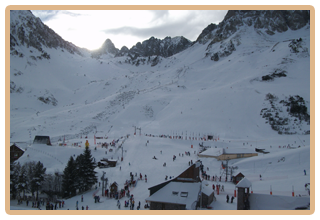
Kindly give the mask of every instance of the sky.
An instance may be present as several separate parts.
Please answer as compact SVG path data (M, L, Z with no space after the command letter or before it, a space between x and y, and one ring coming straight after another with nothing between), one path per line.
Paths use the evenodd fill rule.
M195 41L205 27L212 23L219 24L223 19L227 12L224 10L204 10L200 11L192 10L32 10L33 14L41 19L43 23L52 29L65 40L71 42L77 46L91 50L97 49L102 46L106 39L110 39L114 44L116 48L120 49L124 46L130 48L138 43L148 39L152 36L159 39L163 39L168 36L170 37L183 36L191 41Z

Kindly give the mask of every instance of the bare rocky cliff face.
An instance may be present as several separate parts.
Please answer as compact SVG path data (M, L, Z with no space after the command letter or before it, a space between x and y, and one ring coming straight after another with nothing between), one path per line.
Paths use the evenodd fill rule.
M71 43L64 40L50 28L42 23L42 21L34 16L31 11L21 11L23 10L16 11L12 10L10 13L10 46L11 54L14 55L24 56L22 52L19 50L19 46L25 46L28 48L33 48L37 50L43 54L39 57L49 59L51 54L47 54L45 50L47 48L60 48L69 52L73 54L76 53L81 55L81 49Z
M226 15L223 21L219 25L211 24L206 27L199 36L196 41L202 44L204 44L211 40L211 43L219 42L227 38L236 32L240 27L245 25L249 26L253 26L254 28L264 30L268 35L272 35L276 32L282 33L290 29L295 30L299 29L307 25L310 21L310 12L305 10L303 11L274 10L230 10Z

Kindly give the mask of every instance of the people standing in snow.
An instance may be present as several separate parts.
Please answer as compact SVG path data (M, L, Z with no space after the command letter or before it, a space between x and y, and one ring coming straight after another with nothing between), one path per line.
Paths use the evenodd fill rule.
M229 195L227 195L226 198L226 202L229 203Z
M83 202L83 195L81 195L81 202Z
M232 195L231 199L231 203L233 203L234 197Z

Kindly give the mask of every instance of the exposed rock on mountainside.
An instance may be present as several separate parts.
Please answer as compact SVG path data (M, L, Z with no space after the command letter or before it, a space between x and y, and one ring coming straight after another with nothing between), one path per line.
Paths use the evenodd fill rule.
M100 55L105 54L112 54L113 56L117 54L118 52L119 54L119 49L116 48L110 39L107 39L99 49L97 50L92 51L92 57L98 58Z
M139 42L134 46L130 49L124 46L120 50L116 48L110 39L107 39L104 43L99 49L92 52L92 57L97 58L104 54L109 54L116 57L125 56L129 56L133 61L139 57L159 56L164 57L169 57L184 50L189 47L193 43L191 41L181 36L182 37L173 37L175 38L167 37L162 40L152 37L149 39L142 42L143 43Z
M150 39L146 40L141 43L139 42L134 46L130 49L130 53L132 53L136 55L145 57L149 56L158 55L156 56L168 57L180 52L187 48L191 45L191 41L181 36L182 37L178 37L170 38L172 37L167 37L162 40L152 37Z
M35 17L30 11L16 11L12 10L10 13L10 49L12 55L17 55L23 57L23 53L19 50L19 46L21 45L34 48L42 53L42 57L46 58L51 57L45 52L45 48L59 48L64 49L73 54L74 53L81 54L80 49L71 43L64 40L50 28L42 23L40 19Z
M241 45L241 39L240 35L235 33L243 26L254 27L258 35L274 35L276 32L281 33L290 29L295 30L299 29L307 25L310 20L310 15L309 11L257 11L253 10L251 11L228 11L223 21L218 26L211 24L206 28L202 32L197 39L197 43L204 44L211 42L208 44L206 56L211 56L211 60L217 61L222 57L230 56L232 52L236 50L236 46ZM291 48L291 52L295 53L302 52L307 52L305 48L301 44L302 38L292 41L289 46ZM214 45L219 42L221 44L218 51L217 49L212 49ZM232 36L232 40L225 42L223 41Z
M210 39L212 43L218 42L227 38L236 32L239 28L239 27L244 25L253 26L257 29L264 29L267 34L272 35L276 32L282 33L288 30L288 29L295 30L302 28L310 22L310 15L309 11L295 11L273 10L229 10L224 19L218 26L211 24L206 28L202 32L199 36L196 41L202 44L206 44Z

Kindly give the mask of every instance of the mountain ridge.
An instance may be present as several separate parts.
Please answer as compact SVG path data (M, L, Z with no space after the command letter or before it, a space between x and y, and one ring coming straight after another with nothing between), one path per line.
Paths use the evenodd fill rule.
M229 10L223 20L218 24L210 24L202 31L194 42L191 41L182 36L170 38L169 36L161 40L153 37L138 43L129 49L124 45L120 50L116 48L110 39L106 40L99 49L91 51L93 57L97 58L104 54L110 54L114 56L129 56L133 58L141 57L158 56L166 58L182 51L196 43L204 44L211 40L211 44L222 41L237 31L239 26L247 25L249 26L253 25L255 29L265 29L266 34L273 35L276 31L280 33L289 30L287 29L296 30L302 28L310 22L310 13L307 11L289 11L273 10L269 11L245 10ZM81 54L84 49L77 47L71 43L65 41L51 29L42 23L40 19L33 16L32 11L25 11L21 16L21 20L27 20L19 26L13 22L11 25L10 38L10 47L13 54L18 55L22 54L13 48L16 45L27 43L27 47L31 46L42 52L42 45L55 48L60 47L72 53L76 53ZM18 16L15 11L12 11L11 18ZM24 33L26 28L34 28L26 34Z

